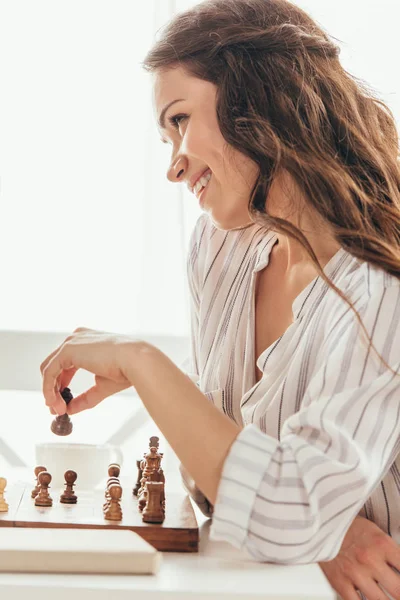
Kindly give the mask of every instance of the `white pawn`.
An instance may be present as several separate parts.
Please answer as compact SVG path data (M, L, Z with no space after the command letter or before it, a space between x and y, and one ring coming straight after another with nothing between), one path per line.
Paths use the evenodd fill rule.
M0 477L0 512L8 512L9 506L6 502L4 498L4 493L7 483L7 482L6 478Z

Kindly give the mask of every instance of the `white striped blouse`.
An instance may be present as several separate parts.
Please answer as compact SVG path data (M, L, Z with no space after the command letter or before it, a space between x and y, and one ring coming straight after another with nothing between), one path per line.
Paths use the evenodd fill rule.
M255 274L267 266L271 249L277 238L276 233L255 224L231 231L218 230L206 213L199 217L191 236L187 265L187 272L191 301L191 353L181 368L216 406L243 427L225 461L214 510L210 536L216 540L223 540L248 551L256 560L295 564L330 560L336 556L348 527L358 513L370 519L400 543L400 463L399 454L400 412L400 379L382 364L373 349L369 351L365 336L349 306L320 277L316 277L296 298L293 304L294 323L256 359L263 376L257 384L255 377ZM355 305L376 348L395 371L400 368L400 280L365 262L359 261L341 247L323 270Z

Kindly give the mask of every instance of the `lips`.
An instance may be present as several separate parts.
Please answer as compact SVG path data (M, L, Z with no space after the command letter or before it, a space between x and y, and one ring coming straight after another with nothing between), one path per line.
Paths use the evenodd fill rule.
M212 173L211 169L208 168L203 171L198 173L190 180L190 184L191 192L194 193L194 188L196 184L202 176L206 175L208 173Z

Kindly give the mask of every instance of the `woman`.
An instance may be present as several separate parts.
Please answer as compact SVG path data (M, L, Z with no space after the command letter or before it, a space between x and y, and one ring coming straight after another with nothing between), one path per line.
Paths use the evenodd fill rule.
M397 132L390 111L340 66L336 44L301 10L285 0L209 0L173 18L143 63L153 77L155 113L163 140L172 146L169 180L187 184L199 199L204 211L192 232L187 270L192 302L192 351L186 375L157 348L140 339L79 328L41 364L44 396L53 414L67 411L60 393L81 367L95 374L95 385L69 403L69 414L89 408L122 389L134 385L148 411L180 459L185 478L196 499L213 509L212 536L247 549L256 560L289 563L319 562L333 586L344 599L400 597L398 533L400 523L398 466L400 393L400 176Z

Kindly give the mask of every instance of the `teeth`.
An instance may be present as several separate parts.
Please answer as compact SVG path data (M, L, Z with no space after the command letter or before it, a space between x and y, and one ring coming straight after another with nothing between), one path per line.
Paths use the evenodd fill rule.
M211 178L212 173L208 173L207 175L200 177L200 178L195 185L193 189L194 193L197 195L198 192L204 187L205 187Z

